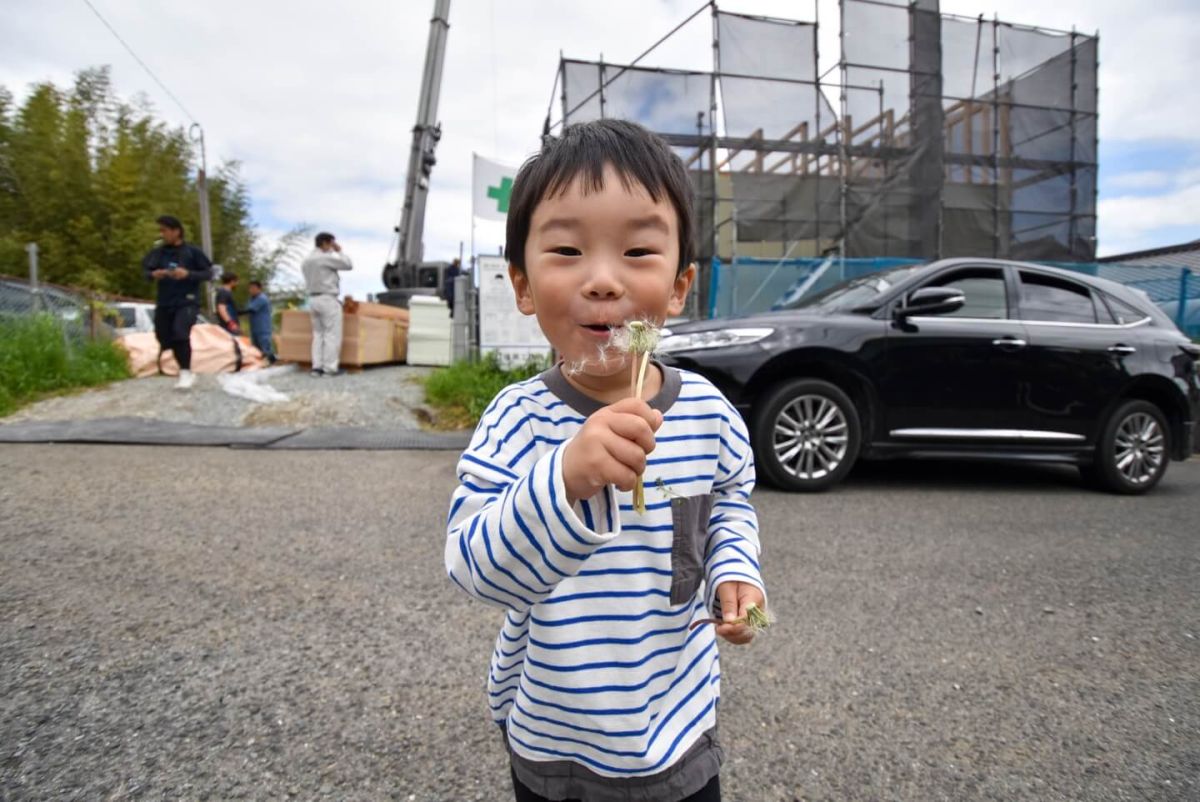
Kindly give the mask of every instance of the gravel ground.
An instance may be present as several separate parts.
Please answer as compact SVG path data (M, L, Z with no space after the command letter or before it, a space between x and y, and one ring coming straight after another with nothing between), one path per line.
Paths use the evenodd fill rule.
M0 422L92 419L130 416L203 425L278 426L346 426L380 428L421 428L413 409L423 404L424 392L417 380L431 371L427 368L404 366L383 366L328 379L316 379L296 368L270 380L270 386L290 396L290 401L274 404L255 404L222 391L214 375L197 376L196 386L188 393L173 391L174 378L163 376L129 380L72 395L48 399L18 411Z
M492 800L510 798L499 737L486 719L483 680L499 614L454 592L442 572L442 528L455 455L407 452L262 453L212 449L0 445L0 799L238 798ZM1176 464L1155 494L1136 500L1084 492L1072 471L910 463L863 467L835 493L804 497L758 492L766 572L778 626L748 649L723 648L722 736L730 755L722 777L727 800L1200 799L1200 553L1195 532L1200 463Z

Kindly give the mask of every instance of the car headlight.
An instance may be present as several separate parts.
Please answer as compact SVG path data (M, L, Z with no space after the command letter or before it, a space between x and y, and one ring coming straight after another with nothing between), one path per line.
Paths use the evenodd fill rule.
M760 341L773 333L773 328L732 328L682 334L673 334L667 331L656 349L662 353L670 353L745 345Z

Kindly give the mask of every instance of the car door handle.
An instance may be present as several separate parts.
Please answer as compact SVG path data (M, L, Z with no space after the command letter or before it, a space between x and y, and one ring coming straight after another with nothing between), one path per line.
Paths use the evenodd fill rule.
M994 346L1011 348L1023 348L1027 346L1026 340L1010 337L1009 336L991 341Z
M1118 344L1110 347L1107 350L1111 353L1122 355L1129 355L1136 352L1136 348L1134 347L1122 344Z

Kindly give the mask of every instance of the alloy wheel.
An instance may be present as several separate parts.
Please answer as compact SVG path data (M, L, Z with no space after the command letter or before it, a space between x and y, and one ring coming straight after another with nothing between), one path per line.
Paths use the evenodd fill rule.
M1165 437L1159 424L1151 415L1138 411L1122 420L1117 430L1114 443L1115 451L1114 464L1124 479L1135 485L1141 485L1151 481L1157 473L1165 457Z
M838 405L825 396L808 394L797 397L780 411L774 423L773 448L780 464L787 472L803 480L820 479L832 473L845 459L849 442L847 419Z

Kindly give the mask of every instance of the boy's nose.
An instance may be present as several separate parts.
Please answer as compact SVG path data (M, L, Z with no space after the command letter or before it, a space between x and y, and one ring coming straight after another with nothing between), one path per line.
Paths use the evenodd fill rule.
M623 287L610 267L602 263L593 263L587 270L587 279L583 287L583 294L590 299L613 299L621 297L624 291Z

